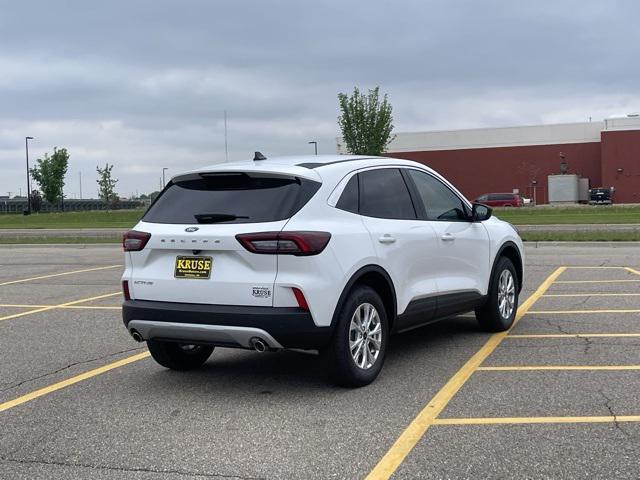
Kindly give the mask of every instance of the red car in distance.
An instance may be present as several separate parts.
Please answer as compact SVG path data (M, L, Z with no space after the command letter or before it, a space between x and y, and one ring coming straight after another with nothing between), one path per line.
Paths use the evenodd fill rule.
M521 207L525 204L522 198L519 194L509 193L488 193L490 194L485 194L478 197L475 202L479 203L484 204L491 207Z

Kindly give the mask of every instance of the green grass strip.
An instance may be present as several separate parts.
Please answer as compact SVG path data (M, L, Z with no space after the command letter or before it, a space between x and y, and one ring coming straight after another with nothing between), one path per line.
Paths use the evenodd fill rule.
M70 212L54 212L33 214L28 216L15 214L0 214L0 229L21 229L64 228L130 228L136 224L144 212L143 210L118 210L116 211L92 211Z

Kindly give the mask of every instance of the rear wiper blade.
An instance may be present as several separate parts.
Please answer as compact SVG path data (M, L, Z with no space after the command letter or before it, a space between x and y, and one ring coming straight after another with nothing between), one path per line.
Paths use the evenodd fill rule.
M198 223L204 224L207 223L215 223L219 222L232 221L238 219L248 219L248 216L238 216L233 214L213 213L208 214L195 214L194 216Z

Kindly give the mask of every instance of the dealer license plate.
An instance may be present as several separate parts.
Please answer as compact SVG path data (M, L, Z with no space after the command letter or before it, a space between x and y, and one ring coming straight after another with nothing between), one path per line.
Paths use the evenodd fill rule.
M176 256L174 275L177 278L209 279L211 274L212 264L212 257L198 256Z

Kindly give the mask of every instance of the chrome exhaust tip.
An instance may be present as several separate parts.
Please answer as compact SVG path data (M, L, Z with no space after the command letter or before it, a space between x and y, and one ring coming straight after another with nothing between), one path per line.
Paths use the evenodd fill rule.
M252 346L255 351L261 353L265 352L268 348L268 345L261 339L257 337L253 337L250 341L251 346Z
M142 336L137 330L133 329L131 329L130 333L133 339L137 342L143 342L144 340Z

